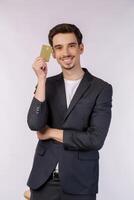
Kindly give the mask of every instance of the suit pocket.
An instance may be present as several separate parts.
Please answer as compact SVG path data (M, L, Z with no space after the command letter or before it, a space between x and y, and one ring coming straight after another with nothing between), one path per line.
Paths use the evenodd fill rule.
M98 151L79 151L78 154L78 159L81 160L94 160L99 159L99 155Z
M36 154L41 155L39 156L43 156L45 154L46 150L46 148L43 148L45 147L38 144L36 150Z

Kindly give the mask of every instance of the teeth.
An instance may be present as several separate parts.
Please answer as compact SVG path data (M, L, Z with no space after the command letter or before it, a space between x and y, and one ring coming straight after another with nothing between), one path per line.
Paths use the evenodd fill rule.
M64 60L72 59L74 57L64 57L66 58L61 58Z
M63 61L71 61L71 59L66 59Z
M73 59L64 59L63 61L67 64L71 64L72 60Z
M72 61L72 58L65 58L67 59L63 59L63 61L68 63Z

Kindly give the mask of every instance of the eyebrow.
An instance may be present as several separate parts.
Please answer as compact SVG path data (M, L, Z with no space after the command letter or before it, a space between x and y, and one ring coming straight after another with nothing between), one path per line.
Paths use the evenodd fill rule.
M55 44L53 48L61 47L63 45L61 44L57 44L56 46ZM74 42L70 42L72 43L68 43L68 45L76 45L78 43Z

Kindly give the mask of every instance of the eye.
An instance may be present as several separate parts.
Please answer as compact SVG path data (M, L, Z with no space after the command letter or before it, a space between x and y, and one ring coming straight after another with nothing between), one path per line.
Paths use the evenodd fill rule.
M58 50L62 49L62 47L56 47L57 51Z
M75 45L77 44L71 44L68 46L73 47L77 46Z
M54 49L57 50L61 50L62 48L62 46L58 45L57 46L56 45Z

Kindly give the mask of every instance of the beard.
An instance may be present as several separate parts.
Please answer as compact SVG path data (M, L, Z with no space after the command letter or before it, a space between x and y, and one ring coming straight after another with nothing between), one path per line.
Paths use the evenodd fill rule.
M62 69L69 70L73 69L75 66L75 64L73 63L67 64L61 63L61 65ZM69 55L68 57L70 57Z
M73 69L75 67L74 63L71 67L71 65L69 66L70 65L67 66L61 65L62 69L69 70Z

